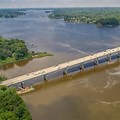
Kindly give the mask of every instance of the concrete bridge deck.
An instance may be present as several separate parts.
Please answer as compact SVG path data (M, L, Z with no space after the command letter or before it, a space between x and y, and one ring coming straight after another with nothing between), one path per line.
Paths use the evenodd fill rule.
M53 72L60 70L66 69L76 65L84 64L85 62L92 61L98 59L102 57L109 56L110 58L111 54L118 53L119 55L120 47L116 47L118 48L109 49L105 51L100 52L95 54L90 55L74 60L63 63L58 65L43 69L30 73L14 78L4 81L1 83L0 84L0 85L4 85L8 86L22 82L30 79L35 78L39 76L46 75Z

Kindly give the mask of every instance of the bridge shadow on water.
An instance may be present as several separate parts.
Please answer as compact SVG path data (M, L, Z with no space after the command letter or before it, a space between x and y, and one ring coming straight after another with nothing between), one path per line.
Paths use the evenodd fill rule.
M80 78L81 79L90 75L99 73L105 70L109 69L114 68L120 65L120 60L118 59L116 60L111 62L107 62L98 66L97 65L84 70L80 70L80 69L76 71L73 72L73 70L69 72L69 71L68 69L69 74L62 76L64 75L57 76L56 74L53 79L53 75L52 78L45 81L43 80L42 76L36 79L37 82L36 83L35 85L35 81L33 80L30 81L34 81L34 85L32 86L34 86L36 90L43 89L47 88L51 86L51 87L57 85L57 84L61 84L65 82L68 82L73 81ZM73 69L76 70L76 69L77 68ZM29 94L28 92L27 94ZM55 77L56 76L58 77Z

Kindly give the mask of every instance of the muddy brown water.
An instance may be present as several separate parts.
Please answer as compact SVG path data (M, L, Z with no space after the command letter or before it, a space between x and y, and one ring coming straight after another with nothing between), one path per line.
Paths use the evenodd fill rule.
M72 74L67 77L65 77L50 81L48 81L43 84L36 86L36 91L21 96L25 102L29 109L33 118L33 120L119 120L120 118L120 92L119 94L120 88L120 61L119 63L115 63L111 65L107 65L97 68L92 69L85 72Z
M10 64L0 68L0 74L4 74L9 78L17 77L26 73L31 72L47 67L78 58L88 54L95 53L111 48L120 46L120 26L111 29L109 28L99 28L94 25L88 24L66 23L62 20L49 19L44 10L27 10L25 16L20 17L12 19L0 19L0 35L1 35L7 38L17 38L25 40L26 44L29 49L37 52L40 51L46 51L55 55L51 57L49 57L20 62L16 64ZM29 94L26 94L22 96L29 109L34 120L120 120L120 93L119 95L120 87L120 64L116 64L111 67L99 68L99 70L93 69L92 72L88 72L84 74L77 73L76 75L73 75L66 78L62 78L58 80L50 81L43 84L44 85L37 86L37 90Z

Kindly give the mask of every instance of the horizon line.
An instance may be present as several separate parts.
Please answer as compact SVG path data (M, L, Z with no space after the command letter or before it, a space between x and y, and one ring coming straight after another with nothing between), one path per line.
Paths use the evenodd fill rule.
M49 8L49 9L62 8L120 8L120 6L86 6L74 7L70 6L70 7L0 7L0 9L48 9Z

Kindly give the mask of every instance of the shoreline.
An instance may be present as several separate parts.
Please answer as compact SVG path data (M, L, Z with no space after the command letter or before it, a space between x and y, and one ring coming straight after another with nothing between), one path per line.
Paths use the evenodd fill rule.
M120 62L118 61L113 61L112 63L108 64L101 64L101 66L99 67L93 68L89 68L84 71L81 72L81 73L77 71L70 74L67 74L69 75L62 77L64 76L59 76L55 78L53 78L48 81L43 81L45 82L42 81L38 83L31 86L29 86L34 88L34 90L29 91L19 95L23 96L26 95L27 95L31 93L39 90L44 89L45 86L47 88L50 84L50 86L54 86L54 85L70 81L75 80L77 78L81 77L82 78L88 75L94 74L94 72L99 73L99 72L104 70L108 68L118 67L116 66L118 66ZM63 79L65 80L62 80Z
M3 63L1 64L0 62L0 67L2 67L6 65L13 64L17 64L19 62L30 61L37 58L41 58L49 56L53 56L54 55L46 52L39 52L34 54L37 54L35 55L29 55L22 59L18 60L13 59L12 63L11 60L9 63L9 61L5 63ZM0 82L8 80L8 78L3 74L1 74L0 77ZM12 58L11 57L11 59L12 59ZM7 61L7 60L6 59L6 61Z
M41 69L42 70L36 71L28 74L28 73L24 75L12 79L10 79L7 82L2 83L4 85L10 86L16 84L17 83L23 82L28 80L33 80L33 79L36 79L36 82L39 82L37 80L39 77L42 76L41 79L46 81L47 80L47 77L46 77L49 73L52 73L56 71L59 71L60 73L59 73L60 75L67 75L68 74L76 71L81 71L81 70L84 70L91 67L90 67L97 66L101 64L104 64L105 63L109 64L110 61L110 64L112 63L112 61L114 61L114 60L118 59L118 54L115 52L118 51L118 48L115 48L108 51L107 49L106 52L105 51L97 53L91 56L90 54L89 56L85 56L85 57L74 60L73 61L69 61L58 65L60 65L52 66L53 67L45 68L45 69ZM106 58L106 57L104 57L106 54L109 55L109 53L112 53L112 54L110 58L108 57ZM96 56L100 59L96 61L92 61L96 59ZM73 67L75 70L74 71L71 71ZM87 63L83 63L83 62L87 62ZM104 58L101 58L101 57L104 57ZM28 83L26 83L26 86ZM87 61L89 61L88 63ZM91 64L91 62L93 63ZM68 68L68 66L70 67ZM80 63L80 66L79 66ZM17 82L16 79L17 79ZM114 51L112 52L112 51ZM67 66L67 68L66 67ZM75 68L75 67L77 67ZM12 81L12 83L11 82ZM71 72L70 72L71 71ZM50 77L50 76L49 77Z
M54 55L46 52L39 52L37 53L35 54L37 55L32 55L30 54L25 57L25 58L17 60L13 58L9 58L8 59L8 60L0 61L0 67L5 66L3 65L7 65L13 63L13 64L27 60L32 60L36 58L40 58L49 56L53 56ZM10 62L9 60L10 59Z

